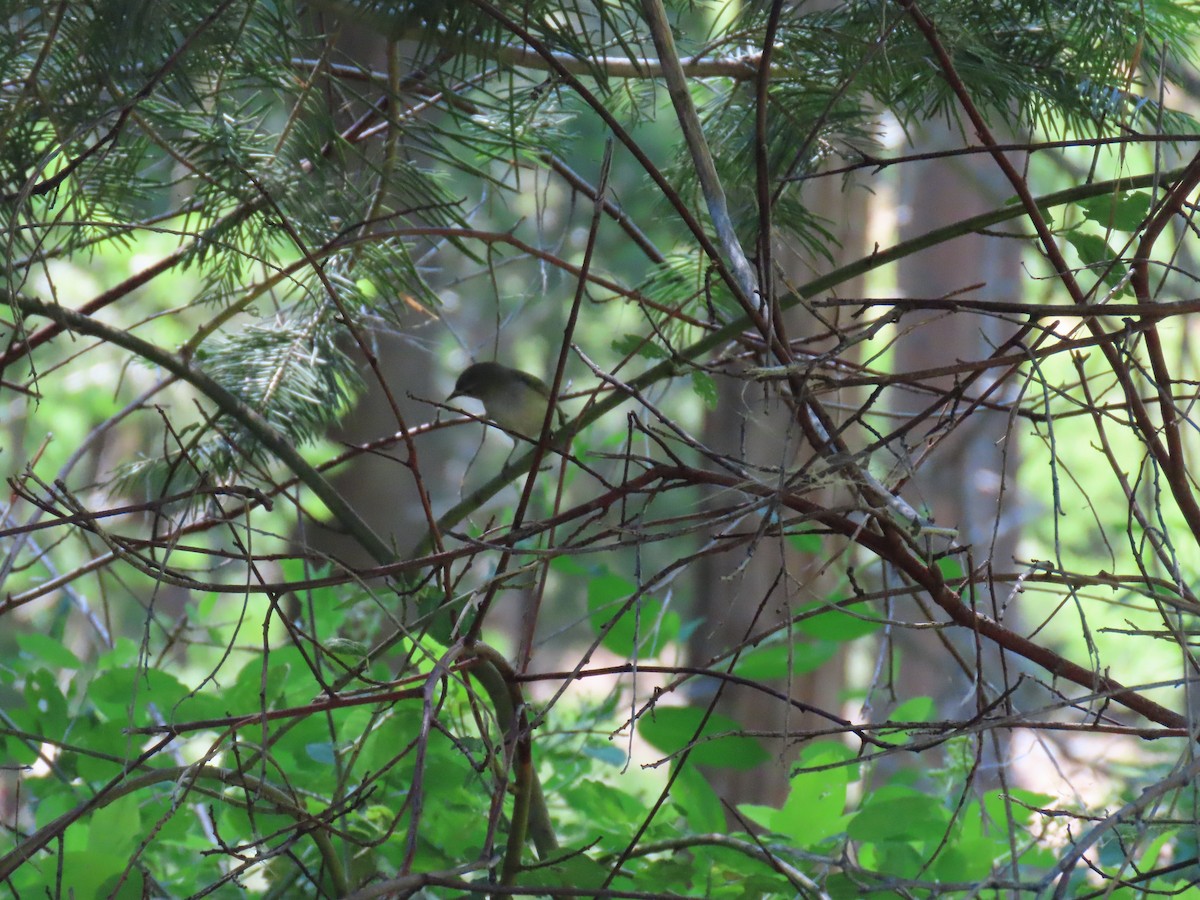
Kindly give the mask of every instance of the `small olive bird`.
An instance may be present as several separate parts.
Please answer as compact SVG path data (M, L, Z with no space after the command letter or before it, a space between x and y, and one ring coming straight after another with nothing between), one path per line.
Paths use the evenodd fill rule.
M471 365L461 373L448 400L466 396L482 401L487 417L501 428L534 441L540 436L549 400L549 389L545 383L534 375L493 362L484 362ZM558 410L559 423L563 421L563 413Z

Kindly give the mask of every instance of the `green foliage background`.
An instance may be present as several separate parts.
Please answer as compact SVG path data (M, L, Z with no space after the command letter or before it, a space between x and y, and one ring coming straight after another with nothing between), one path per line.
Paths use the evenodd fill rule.
M1178 686L1188 668L1200 552L1191 507L1195 365L1185 316L1194 300L1189 189L1171 209L1163 195L1189 178L1195 122L1157 89L1195 83L1196 5L1185 1L668 4L676 57L648 2L92 2L7 4L0 36L0 171L6 280L0 370L9 494L0 510L0 748L5 765L0 883L18 897L598 895L640 897L1091 896L1108 889L1198 894L1191 726ZM820 364L843 361L880 393L902 318L834 319L810 301L941 239L1017 221L1045 293L1024 298L1088 320L1082 304L1141 304L1103 320L1123 366L1067 343L1014 367L1013 434L1031 432L1022 479L1054 478L1047 513L1027 530L1030 561L983 574L966 547L924 518L866 449L892 426L865 400L832 438L821 414ZM764 736L716 708L708 684L789 704L792 683L845 657L892 669L890 588L927 597L953 628L1031 663L1040 693L1024 707L979 685L976 717L954 720L920 697L858 722L821 709L823 727L793 735L786 790L772 805L728 800L719 779L779 762ZM1002 204L982 219L838 266L835 214L809 205L803 186L829 168L885 169L887 123L911 132L943 119L976 144L988 127L1069 144L1053 169L1020 172L1042 201ZM435 405L482 336L503 334L509 361L557 375L571 359L571 462L521 442L506 462L490 436L477 463L434 444L442 430L479 427ZM686 655L700 622L682 577L710 549L716 520L753 556L752 534L830 563L818 599L700 665ZM982 779L997 735L1020 725L1158 739L1099 801L1054 797L1005 774ZM788 403L815 449L809 462L765 468L712 452L701 438L730 384ZM382 533L347 498L347 465L383 454L412 488L419 525ZM522 628L501 628L493 602L528 588L565 600L539 623L564 671L528 670L518 657ZM1054 608L1023 631L982 628L974 590L1012 588L1009 574ZM389 389L391 416L366 446L335 431L366 394ZM776 330L786 309L809 317L833 350L799 351ZM400 387L377 364L394 336L418 361ZM1172 249L1139 243L1166 211L1186 220ZM1040 214L1072 261L1066 272L1030 236ZM787 252L804 253L819 274L802 284L771 266ZM1150 305L1132 260L1144 245L1160 264ZM345 559L312 536L325 527L359 552ZM1133 686L1112 682L1100 660L1125 657ZM1018 323L1046 318L1024 308L992 312ZM863 699L870 678L850 679L846 698ZM1159 418L1138 419L1135 385ZM846 488L844 505L820 499L827 486ZM663 88L673 72L686 79L682 97ZM1176 343L1154 352L1157 322ZM715 492L723 520L700 506Z

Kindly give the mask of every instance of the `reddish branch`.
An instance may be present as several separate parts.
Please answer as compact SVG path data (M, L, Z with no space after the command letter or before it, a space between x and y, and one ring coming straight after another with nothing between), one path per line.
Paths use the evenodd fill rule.
M1163 474L1173 497L1195 541L1200 544L1200 504L1193 492L1178 424L1170 374L1153 320L1146 324L1146 342L1158 392L1162 431L1167 439L1164 447L1158 428L1141 398L1132 371L1122 355L1123 350L1106 342L1099 345L1110 369L1120 385L1139 436ZM940 70L981 141L1016 192L1056 276L1076 305L1088 305L1092 299L1081 287L1061 251L1025 179L1000 148L939 37L935 24L922 12L915 0L894 0L907 13L932 50ZM1148 268L1153 245L1170 219L1184 211L1184 202L1200 182L1200 154L1184 169L1152 217L1139 244L1133 268L1135 294L1140 304L1151 303ZM1102 329L1097 318L1086 318L1083 325L1095 335Z
M1083 667L1013 631L965 604L960 593L949 586L933 562L918 557L903 539L897 526L885 519L875 520L880 530L874 530L842 513L834 513L822 506L793 492L782 492L775 495L778 502L863 547L922 587L932 600L956 623L990 640L1000 647L1031 661L1050 673L1105 697L1167 728L1187 728L1186 718L1148 699L1117 681ZM644 475L668 481L685 481L692 484L709 484L763 496L775 493L774 486L737 479L723 473L701 471L678 466L654 468Z

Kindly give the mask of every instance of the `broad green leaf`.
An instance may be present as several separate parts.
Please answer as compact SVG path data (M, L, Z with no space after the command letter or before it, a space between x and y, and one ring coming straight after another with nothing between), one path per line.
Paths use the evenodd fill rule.
M616 746L612 743L596 740L586 740L580 750L582 754L599 762L612 766L622 766L627 762L628 758L626 751Z
M1126 232L1136 231L1146 219L1151 206L1151 197L1144 190L1127 193L1090 198L1081 201L1077 204L1087 219L1097 222L1100 226Z
M39 828L47 826L60 817L75 810L81 801L77 798L67 793L52 792L36 806L35 814L35 823ZM86 834L84 829L69 828L65 833L66 837L67 851L82 850L86 847Z
M813 532L795 532L787 535L788 542L796 551L815 555L821 552L823 544L823 535Z
M172 675L159 669L148 669L136 667L127 667L101 672L88 686L88 697L100 712L110 719L121 720L131 714L133 720L139 720L144 718L151 703L163 715L168 715L173 708L187 693L187 688ZM149 725L153 723L147 720L133 722L138 725Z
M705 777L695 766L686 765L675 780L672 792L672 798L685 815L692 831L698 833L723 833L726 827L724 810L719 798Z
M990 829L1004 839L1011 828L1023 833L1030 828L1030 821L1037 816L1030 810L1050 808L1056 804L1058 798L1017 787L1012 787L1006 791L994 790L985 794L981 805L983 812L979 820L990 824ZM1028 866L1044 867L1053 865L1057 858L1054 848L1042 842L1031 842L1019 847L1021 863ZM1177 845L1175 849L1178 853L1181 848ZM1189 829L1186 834L1194 833Z
M1123 265L1119 262L1114 263L1118 257L1103 237L1077 230L1070 230L1063 235L1075 250L1081 260L1097 276L1103 275L1104 283L1115 288L1120 282L1124 274Z
M994 871L996 866L1007 863L1011 850L1006 829L997 823L987 823L978 805L972 801L956 819L959 832L954 839L939 855L935 869L941 879L948 880L975 880L985 878Z
M57 684L55 676L45 668L40 668L27 675L24 694L25 707L14 712L14 719L22 724L28 731L51 737L61 737L66 733L69 724L67 702Z
M983 810L986 820L997 824L1002 830L1011 827L1024 827L1024 822L1029 815L1029 809L1044 809L1053 806L1057 799L1053 796L1017 787L1004 792L998 790L990 791L983 797ZM1008 822L1010 808L1012 814L1018 821Z
M905 722L910 721L931 721L936 715L936 705L933 699L927 696L919 696L908 699L897 706L889 716L889 721Z
M821 602L814 602L801 608L801 612L822 608L827 611L797 621L797 629L812 637L839 642L851 641L878 631L882 626L882 622L871 621L871 608L865 605L861 605L862 613L858 616Z
M624 578L612 575L603 575L589 580L587 598L590 625L596 635L604 634L602 645L616 654L630 658L656 655L679 634L681 619L674 610L665 610L661 600L642 595L628 610L621 611L621 607L628 597L636 592L636 586Z
M639 718L637 728L639 735L654 747L667 755L673 755L690 745L689 761L697 765L745 770L768 760L768 754L756 739L740 735L743 727L731 718L713 713L704 724L703 729L697 734L704 716L704 710L693 707L671 707L661 706Z
M406 779L413 763L410 757L396 765L395 759L397 748L404 746L420 732L422 722L419 705L404 706L398 703L387 717L374 725L369 734L357 737L362 744L359 754L360 764L365 771L378 772L391 765L388 776Z
M611 346L614 352L620 356L639 355L645 358L659 360L668 358L669 354L663 348L639 335L633 334L627 334L612 341Z
M198 692L190 693L169 710L163 711L166 718L173 724L179 724L204 720L220 719L228 713L228 706L220 691L208 688Z
M40 758L39 753L39 741L21 738L16 736L10 736L5 740L3 749L5 754L3 758L10 767L25 766L32 766L37 763Z
M364 643L346 638L335 637L324 642L323 646L326 651L338 657L348 666L358 663L368 655L369 647Z
M958 838L955 841L942 848L938 855L933 867L939 879L952 881L967 880L972 869L972 864L983 861L979 858L982 853L997 849L1001 850L1002 856L987 859L988 868L979 874L985 877L994 862L1004 859L1003 848L996 848L989 844L980 845L979 842L965 842Z
M598 574L586 567L576 558L566 555L558 555L553 558L550 563L550 568L555 571L570 575L576 575L581 576L585 575Z
M1144 845L1141 850L1139 867L1145 870L1151 870L1164 853L1170 853L1180 835L1178 829L1171 828L1165 830Z
M330 741L322 741L308 744L305 747L305 752L308 758L317 763L323 766L332 766L336 759L336 751L334 743Z
M208 622L212 620L223 595L216 592L210 592L199 599L196 604L195 613L195 617L198 622Z
M844 815L848 783L857 776L857 766L850 764L855 754L845 745L827 741L808 745L794 765L796 772L790 780L790 792L776 819L776 830L790 838L797 846L808 847L844 831L846 826Z
M759 825L772 832L778 832L776 820L780 812L778 808L769 805L744 803L738 805L738 811L748 820Z
M264 677L262 657L251 659L240 670L232 686L222 694L229 712L233 714L247 714L263 709L264 701L267 708L307 703L312 699L313 685L306 661L296 648L287 647L272 650L267 658L267 669Z
M75 670L81 668L82 663L74 653L58 641L40 632L32 631L17 631L15 638L22 653L58 669Z
M97 671L119 668L136 665L140 657L140 649L138 644L129 638L123 636L117 638L111 648L98 656L95 664Z
M625 599L636 590L636 585L623 577L606 573L591 579L588 584L588 596L589 604L606 604Z
M907 789L893 789L885 799L877 795L867 796L861 810L851 817L846 833L852 840L877 843L898 842L917 842L941 839L949 823L949 816L940 799Z
M820 742L806 747L795 764L798 770L791 778L788 796L781 808L749 805L740 805L739 810L750 819L771 830L787 837L797 847L811 847L823 840L844 831L846 821L844 813L848 783L857 776L857 766L841 765L853 759L853 752L843 745L831 742Z
M116 900L139 900L144 896L142 878L136 867L131 866L126 855L116 856L109 853L89 850L80 852L67 852L63 858L62 896L109 898ZM116 894L113 893L122 872L128 867L132 869Z
M1103 237L1087 232L1076 230L1065 232L1064 237L1076 251L1079 257L1086 265L1098 267L1102 264L1106 264L1113 259L1115 255L1111 248Z
M575 852L567 854L559 854L558 861L525 869L520 876L519 881L521 885L536 887L567 887L580 891L600 888L609 874L609 870L583 852L584 847Z
M888 721L897 723L930 721L936 718L936 705L932 698L927 696L918 696L905 701L898 705L888 717ZM894 731L889 730L883 737L890 742L901 743L920 737L921 733L920 729L906 729Z
M91 816L88 828L87 850L91 852L104 853L125 859L141 834L142 822L139 810L139 801L135 795L126 795L95 811Z
M72 733L72 745L80 750L73 754L75 769L79 776L93 784L105 782L118 774L124 768L124 762L137 754L140 740L135 736L126 733L125 724L120 720L103 721L89 721L85 724L77 721Z
M797 675L816 670L836 654L839 645L833 642L821 640L814 641L796 640L789 644L785 642L776 642L755 648L742 655L734 669L734 673L742 677L758 681L785 679L790 674Z
M693 392L701 398L708 409L716 409L718 402L718 395L716 385L711 376L700 370L693 370L691 376Z
M554 793L561 797L571 815L586 823L588 832L597 833L615 843L626 841L629 823L644 815L646 807L643 800L628 793L618 783L603 783L591 778L581 778L563 785Z
M363 734L368 725L370 712L362 707L331 711L327 716L308 716L299 721L272 745L272 754L278 764L288 771L305 773L306 787L312 790L320 790L325 784L325 779L332 779L335 774L328 769L335 761L339 751ZM430 752L438 739L430 739Z
M964 571L961 562L957 557L948 556L937 559L935 565L945 581L953 584L961 581L964 577Z
M699 853L690 852L686 854L672 854L668 857L652 857L646 860L636 883L654 885L656 890L668 896L685 895L686 887L694 882L696 871L701 868L698 864ZM635 883L628 878L616 881L616 886ZM747 898L755 896L744 892L737 896ZM673 886L678 886L674 894L667 893ZM714 893L713 897L722 896Z
M926 857L910 844L891 842L877 845L877 855L873 864L876 870L898 878L915 878L926 866Z

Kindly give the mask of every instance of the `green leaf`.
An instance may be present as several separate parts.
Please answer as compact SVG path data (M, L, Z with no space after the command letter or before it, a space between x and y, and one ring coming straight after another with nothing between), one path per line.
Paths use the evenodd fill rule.
M87 851L109 854L120 859L127 858L128 852L139 838L142 826L138 797L134 795L126 795L99 809L92 814L88 830Z
M589 580L587 598L590 625L596 635L604 634L601 645L615 653L629 658L658 655L666 645L678 637L682 619L675 611L666 609L663 601L642 595L628 610L620 611L626 599L636 591L636 585L619 576L603 575Z
M862 809L851 819L847 827L847 834L853 840L880 843L937 840L943 836L949 822L949 817L939 798L928 796L909 789L894 788L884 797L880 797L881 791L867 797Z
M308 667L299 651L294 648L282 648L271 651L266 672L264 676L262 659L252 659L239 671L234 684L221 695L229 714L244 714L261 710L265 704L266 708L304 703L312 698L312 685L308 678L299 676L295 673L308 672Z
M588 833L595 832L619 842L627 840L626 828L628 823L644 816L646 807L641 799L628 793L613 783L603 783L587 777L562 785L557 792L570 810L587 824Z
M581 849L571 854L559 854L560 861L523 870L520 876L520 885L547 888L569 886L574 890L599 889L605 882L610 870L588 856Z
M1132 232L1141 227L1149 212L1151 205L1151 197L1146 191L1137 191L1121 194L1090 198L1078 202L1078 206L1087 219L1097 222L1100 226L1126 232Z
M156 669L129 667L109 670L98 675L88 686L88 697L103 715L113 720L122 720L129 716L131 721L142 719L149 705L153 704L164 715L169 715L175 705L187 695L187 689L172 674ZM140 725L152 724L147 721L134 721Z
M20 719L27 730L49 737L62 737L66 732L69 726L67 701L58 687L56 677L46 669L40 668L28 675L25 686L25 708L21 710Z
M941 879L961 881L982 879L992 873L998 864L1002 865L1012 855L1008 840L1009 830L986 817L977 803L971 801L957 818L958 832L952 842L939 855L935 868Z
M218 719L226 716L229 711L226 699L220 691L211 690L197 693L190 693L182 699L170 709L162 711L165 717L173 724L179 724L204 720Z
M637 728L639 735L654 747L667 755L674 755L690 745L689 761L697 765L745 770L765 762L770 757L756 739L741 735L742 726L731 718L713 713L698 733L705 711L695 707L661 707L656 708L639 719Z
M939 558L935 564L945 581L952 583L961 581L964 577L964 571L961 563L958 557L948 556Z
M58 641L40 632L31 631L27 632L18 632L15 637L21 652L56 669L76 670L82 667L82 663L74 653Z
M779 832L775 822L781 810L769 805L743 803L738 805L739 812L749 820L770 831Z
M11 736L4 743L4 748L6 763L10 766L31 766L39 762L39 742L35 740L29 740ZM17 724L22 725L26 730L36 733L37 729L26 724L24 716L17 716L12 709L8 709L9 714Z
M360 763L364 770L378 772L388 767L389 777L395 777L402 781L406 781L411 768L411 759L398 764L395 758L397 747L404 746L421 729L421 718L419 708L397 706L390 716L375 724L370 733L361 739Z
M882 628L882 623L864 618L825 603L819 601L802 606L801 612L824 607L827 611L798 620L797 629L811 637L840 642L847 642L873 633Z
M718 397L716 385L712 378L707 373L700 370L693 370L691 374L692 386L693 391L702 399L708 409L716 409L718 402Z
M790 779L790 789L787 799L775 818L775 830L789 837L799 847L809 847L844 831L846 826L844 818L848 784L857 774L857 766L848 763L855 758L853 752L844 745L832 742L820 742L805 747L795 765L799 771Z
M90 850L64 853L63 862L62 896L89 897L113 897L113 889L129 862L125 856L116 856L109 853ZM135 900L144 896L141 874L134 869L125 880L119 892L115 894L115 900Z
M346 638L334 637L325 641L323 646L326 651L340 658L349 666L361 661L368 655L369 648L361 642Z
M327 740L306 744L304 749L308 758L317 763L324 766L332 766L337 758L335 743Z
M898 705L889 717L889 721L931 721L936 715L936 705L933 699L927 696L918 696L905 701Z
M827 838L842 833L845 829L844 812L849 782L858 777L856 765L842 765L854 759L853 751L843 745L832 742L821 742L807 746L795 764L798 770L791 778L789 794L779 810L769 806L739 805L739 810L750 819L774 832L786 836L798 848L812 847Z
M697 833L723 833L726 827L724 810L719 798L708 781L695 766L687 765L677 776L672 789L672 798L685 815L690 829Z
M1065 232L1064 236L1075 250L1079 257L1087 266L1098 266L1111 260L1115 255L1105 239L1097 235L1077 230Z
M568 575L581 576L599 574L601 572L595 572L582 564L579 560L571 556L565 555L558 555L551 560L550 565L552 570Z
M925 722L934 720L937 716L936 704L932 698L927 696L918 696L905 701L898 705L888 717L888 721L897 723L910 722ZM894 732L888 732L887 739L894 742L909 741L921 735L920 729L905 729Z
M1053 806L1057 800L1054 796L1040 793L1014 786L1004 793L998 790L990 791L984 795L983 806L985 817L990 821L1001 823L1002 830L1009 825L1019 825L1021 822L1010 822L1009 810L1019 820L1029 815L1026 807L1034 809L1045 809Z
M126 734L124 722L117 720L103 722L91 721L84 725L77 722L72 734L72 744L80 750L72 756L76 772L84 779L93 784L104 782L118 774L124 765L124 761L136 755L138 744L133 735Z
M799 532L786 535L789 542L795 551L815 555L821 552L823 544L823 535L813 532Z
M589 580L588 595L589 604L609 604L624 599L636 591L636 585L623 577L606 573Z
M787 678L788 674L797 675L816 670L836 654L839 645L830 641L809 641L797 640L789 643L779 641L758 647L742 655L734 669L736 675L757 681Z
M129 638L123 636L117 638L111 648L98 656L96 663L96 670L101 671L135 665L140 656L140 649L138 644Z
M622 766L627 762L628 758L627 752L609 742L597 740L586 740L580 751L583 755L602 763L613 766Z
M877 855L872 866L876 871L883 872L893 877L916 878L925 867L926 861L923 855L908 842L888 842L876 845Z
M304 772L306 788L316 791L325 788L325 779L334 777L329 768L336 762L339 749L345 746L345 740L339 740L336 736L362 735L368 726L369 714L365 717L359 712L344 709L331 712L332 722L323 721L322 716L307 716L273 744L273 755L280 766L290 772Z
M639 355L645 358L657 360L669 358L668 352L653 342L640 335L632 334L627 334L612 341L611 346L614 352L623 357L633 355Z
M1115 253L1104 238L1077 230L1070 230L1063 235L1075 250L1080 259L1098 277L1103 273L1103 283L1115 288L1120 283L1123 276L1123 267Z

